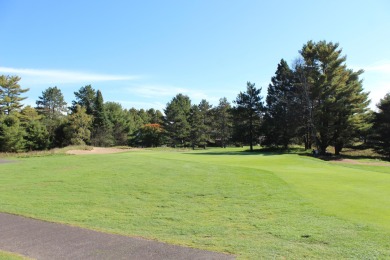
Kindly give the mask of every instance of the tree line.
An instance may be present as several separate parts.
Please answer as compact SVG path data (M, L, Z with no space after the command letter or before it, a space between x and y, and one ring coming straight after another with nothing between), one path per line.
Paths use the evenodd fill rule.
M390 157L390 120L389 116L390 104L390 94L386 95L377 106L379 112L374 112L369 109L368 93L363 91L362 81L359 77L364 71L354 71L346 66L346 59L337 43L322 41L316 42L308 41L299 52L300 56L290 66L283 58L279 63L268 87L265 99L261 96L261 88L256 88L255 83L247 82L245 90L240 92L231 103L225 98L221 98L217 106L213 107L206 99L197 104L193 104L188 96L179 93L168 102L163 112L153 109L125 109L117 102L104 102L102 92L89 85L84 86L74 93L75 97L69 106L64 100L61 90L55 86L47 88L38 99L35 107L23 105L24 95L28 90L19 86L20 76L0 76L0 152L14 152L30 150L42 150L70 145L117 146L137 146L148 147L165 145L176 147L236 146L249 145L252 151L257 144L270 147L278 147L286 149L293 144L303 144L306 149L317 149L321 154L325 154L329 146L334 146L336 155L340 153L343 147L358 139L371 142L373 146L379 152Z

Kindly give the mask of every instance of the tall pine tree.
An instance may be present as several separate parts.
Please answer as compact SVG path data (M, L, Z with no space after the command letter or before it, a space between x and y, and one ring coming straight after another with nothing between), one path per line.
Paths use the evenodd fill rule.
M92 139L91 142L94 146L106 147L114 145L114 140L112 134L112 130L110 122L108 119L106 112L104 103L103 96L100 90L96 91L96 96L94 104L93 123Z
M23 105L21 102L27 98L19 96L30 89L22 89L18 82L19 82L21 78L17 76L9 76L1 75L0 78L0 114L4 114L9 115L14 111L18 112Z
M190 138L190 126L189 119L191 107L191 101L189 97L180 93L175 96L167 105L165 109L164 127L166 130L171 143L174 146L178 145L181 146L185 146L189 144Z
M339 154L343 147L352 137L351 133L356 132L359 127L359 122L358 117L367 112L369 102L368 97L368 93L363 92L362 82L359 77L363 71L355 72L347 68L345 63L346 57L341 55L342 51L337 43L322 41L317 43L310 41L305 44L300 52L304 62L302 70L300 72L300 82L302 98L310 109L309 119L312 127L312 134L321 153L324 154L329 145L335 145L335 154Z
M287 149L292 140L292 138L296 136L297 124L297 117L299 113L296 100L296 94L294 80L294 73L289 67L286 61L282 59L278 66L274 77L272 77L271 82L268 87L268 91L266 99L266 110L264 118L264 124L265 138L264 143L271 146L283 146L283 148Z
M234 102L236 105L235 112L237 123L241 126L241 130L244 130L240 134L245 136L244 140L248 141L250 147L250 151L253 151L253 143L258 141L260 124L262 118L263 104L261 100L263 98L260 96L261 88L257 89L255 88L255 84L247 81L247 90L244 92L240 92Z

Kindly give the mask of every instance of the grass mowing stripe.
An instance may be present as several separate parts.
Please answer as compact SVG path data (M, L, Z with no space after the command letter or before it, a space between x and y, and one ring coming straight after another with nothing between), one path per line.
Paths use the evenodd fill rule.
M20 164L0 165L0 210L117 233L147 237L173 243L238 254L244 258L304 258L384 258L390 255L388 231L378 229L363 221L359 224L349 221L347 217L325 215L321 204L317 205L308 197L300 195L293 184L281 177L289 171L303 162L308 169L318 169L317 161L294 159L290 156L251 156L229 155L223 156L199 155L195 153L166 153L153 152L134 152L112 155L62 156L22 159ZM324 173L318 171L319 176Z

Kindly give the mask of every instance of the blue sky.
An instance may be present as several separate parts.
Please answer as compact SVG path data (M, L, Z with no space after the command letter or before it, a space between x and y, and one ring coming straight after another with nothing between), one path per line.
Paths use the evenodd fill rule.
M364 90L371 92L372 108L390 89L390 1L351 1L347 0L309 1L248 1L213 0L173 1L169 0L159 1L91 1L87 0L43 1L0 0L0 74L22 76L21 87L30 88L25 103L33 105L45 89L55 86L60 87L69 105L74 98L73 92L88 84L102 91L105 101L120 102L123 107L150 108L162 109L178 93L187 94L195 104L204 98L216 106L222 96L233 102L239 92L246 90L246 82L250 81L263 88L263 96L279 62L283 58L290 64L299 56L298 52L308 40L338 42L347 58L347 66L356 70L363 69Z

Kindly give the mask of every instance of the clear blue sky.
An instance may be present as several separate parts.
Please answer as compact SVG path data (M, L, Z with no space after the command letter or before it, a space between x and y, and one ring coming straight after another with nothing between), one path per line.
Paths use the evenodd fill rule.
M217 0L169 1L108 1L70 0L64 1L22 0L0 0L0 74L22 76L21 86L30 89L26 103L33 105L43 91L49 87L57 86L61 89L68 104L75 98L73 92L88 84L102 91L105 101L119 102L126 108L151 108L162 109L178 93L187 94L195 104L204 98L216 106L220 97L227 97L229 101L234 100L238 93L246 89L246 82L250 81L263 88L263 96L279 62L283 58L290 64L299 56L298 52L308 40L338 42L347 56L347 66L354 69L364 69L364 89L371 92L370 96L374 104L390 90L390 1L383 0L361 1L338 0L318 1L249 1Z

